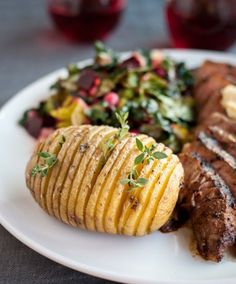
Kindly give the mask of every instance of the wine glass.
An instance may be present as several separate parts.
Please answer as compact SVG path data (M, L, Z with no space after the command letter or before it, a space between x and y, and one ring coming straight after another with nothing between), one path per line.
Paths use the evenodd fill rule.
M166 2L166 17L169 29L172 39L173 46L179 48L196 48L201 49L224 50L230 47L235 42L236 36L236 0L170 0Z
M48 10L51 17L57 29L64 35L71 40L76 41L84 41L88 42L93 41L97 39L103 39L109 35L112 30L116 27L125 8L126 4L126 0L50 0L48 3Z

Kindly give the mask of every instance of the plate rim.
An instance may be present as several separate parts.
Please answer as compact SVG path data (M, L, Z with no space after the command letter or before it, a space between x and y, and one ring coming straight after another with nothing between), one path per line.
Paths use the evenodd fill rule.
M145 279L136 278L132 276L111 272L97 268L92 265L90 266L78 261L74 261L60 255L51 250L48 249L33 240L21 231L15 228L10 222L6 220L0 210L0 224L12 235L21 242L38 253L60 264L75 270L78 271L101 278L124 283L143 283L143 282L153 284L153 283L166 284L195 284L199 283L204 284L219 284L223 281L228 284L235 283L236 277L217 280L208 280L194 281L184 280L166 281L150 280L146 281ZM43 76L24 87L4 103L0 110L0 119L3 112L11 106L11 104L20 99L24 93L27 93L30 88L34 88L35 86L52 77L65 73L66 68L64 67L58 69ZM202 57L216 57L221 58L223 62L231 61L232 60L236 62L236 58L233 53L229 53L203 50L183 49L159 49L167 54L178 54L182 55L185 53L198 55ZM80 66L84 66L90 63L92 59L86 59L78 62L77 64ZM120 52L121 56L124 57L128 55L132 51L128 51L124 52Z

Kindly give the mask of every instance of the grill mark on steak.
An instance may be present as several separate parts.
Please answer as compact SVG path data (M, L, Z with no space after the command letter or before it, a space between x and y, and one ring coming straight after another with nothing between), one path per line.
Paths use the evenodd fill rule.
M235 201L235 199L233 195L232 194L230 189L222 178L216 172L212 166L196 152L192 152L191 155L194 158L199 161L201 167L203 171L213 182L216 188L219 189L220 193L221 193L222 197L225 197L227 202L230 207L234 207Z
M206 133L202 131L198 134L198 138L204 146L208 149L213 152L226 162L235 170L236 168L236 159L221 147L219 143L214 139L206 134Z
M236 143L236 136L224 130L218 126L211 126L210 125L209 130L217 135L218 135L222 138L227 142L232 143Z

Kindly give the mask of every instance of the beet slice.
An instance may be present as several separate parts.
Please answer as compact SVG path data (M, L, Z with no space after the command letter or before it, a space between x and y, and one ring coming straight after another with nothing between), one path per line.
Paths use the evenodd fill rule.
M41 131L43 124L43 119L38 113L36 110L30 110L27 114L27 115L25 123L25 127L28 133L35 138L39 138L38 137Z
M78 80L78 84L79 88L85 91L90 91L94 85L95 85L99 78L97 74L94 70L88 69L84 69L81 73L79 78Z

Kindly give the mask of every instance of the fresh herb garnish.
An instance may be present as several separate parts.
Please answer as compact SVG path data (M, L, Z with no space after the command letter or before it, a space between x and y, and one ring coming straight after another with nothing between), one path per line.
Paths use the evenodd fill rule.
M124 185L128 184L129 186L129 191L134 189L142 187L147 184L148 180L148 179L140 177L138 177L138 173L136 167L138 165L133 165L131 170L127 177L128 178L123 179L120 181L122 185Z
M63 135L61 135L61 136L58 143L59 143L60 146L62 147L62 146L65 142L66 141L66 137Z
M107 157L108 155L112 150L115 146L117 142L122 140L128 133L130 128L127 121L129 114L128 112L116 112L115 115L120 125L120 127L118 130L118 132L114 137L110 138L102 145L104 156Z
M39 157L43 159L44 163L43 165L36 165L32 170L31 174L33 177L37 174L39 174L42 176L40 177L45 177L48 173L49 169L53 167L56 163L57 162L57 158L55 154L52 154L48 152L40 152L38 153Z
M114 146L114 141L113 143L112 139L108 139L106 143L106 148L107 146L108 150L111 150Z
M137 166L140 164L144 163L146 160L147 164L156 159L160 160L166 158L167 156L164 152L156 151L154 152L156 146L157 145L153 144L149 147L145 145L144 146L142 142L140 139L136 138L136 146L141 153L135 159L131 170L127 177L127 178L121 180L121 184L125 185L128 184L129 186L129 190L133 190L133 189L142 187L147 184L148 180L148 179L141 177L138 176Z
M127 121L129 114L128 112L124 112L120 111L121 112L116 112L115 115L117 119L120 124L120 127L118 132L117 135L118 140L122 140L128 133L130 128L128 124L128 121Z
M158 160L168 157L167 156L164 152L156 151L154 152L156 145L154 144L151 145L151 147L145 146L143 144L137 137L136 139L136 145L137 147L142 153L135 158L134 163L136 165L144 162L144 160L146 160L148 164L155 159L159 159Z

